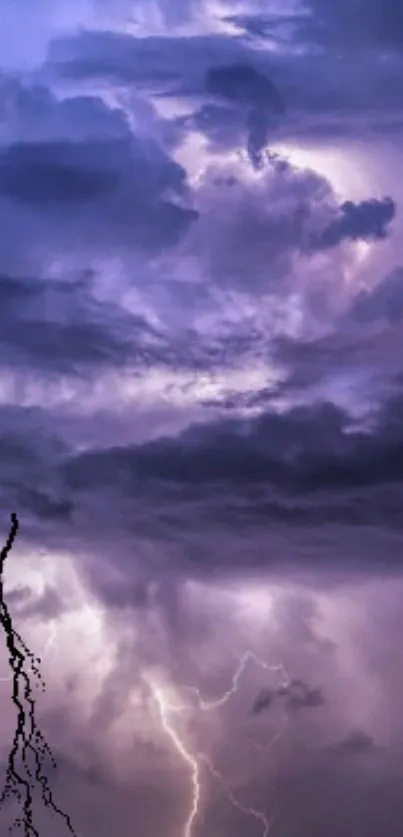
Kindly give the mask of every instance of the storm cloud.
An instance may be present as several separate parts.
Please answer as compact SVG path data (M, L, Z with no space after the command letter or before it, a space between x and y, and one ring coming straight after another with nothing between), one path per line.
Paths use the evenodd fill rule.
M14 511L21 529L5 570L4 589L18 631L41 662L48 689L37 697L37 710L59 768L46 767L53 791L82 837L183 835L192 804L192 771L197 761L201 800L187 837L283 834L289 837L340 837L346 833L400 837L402 817L402 619L403 385L401 161L402 97L401 15L396 3L308 1L290 7L250 0L235 9L230 2L118 2L39 0L37 6L5 0L0 9L0 521L4 538ZM0 649L0 748L3 773L15 723L7 648ZM54 824L38 798L36 827L43 837L54 837ZM5 804L0 811L0 830L9 826L15 809Z

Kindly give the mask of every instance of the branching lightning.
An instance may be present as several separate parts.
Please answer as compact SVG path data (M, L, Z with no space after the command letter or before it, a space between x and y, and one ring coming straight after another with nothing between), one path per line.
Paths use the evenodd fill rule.
M48 809L62 818L73 837L77 837L69 817L55 805L46 777L42 771L46 756L56 767L52 753L43 735L37 725L35 715L35 703L32 693L30 674L33 673L44 689L44 683L37 665L40 661L32 655L19 634L13 626L12 618L5 600L3 575L5 562L12 549L19 527L17 516L13 513L11 517L11 526L7 540L0 553L0 624L4 631L9 655L9 662L12 673L12 701L17 711L17 724L9 757L4 788L0 798L0 806L11 796L15 796L22 809L21 816L17 817L10 831L16 826L23 829L24 837L39 837L39 833L33 822L33 801L34 779L40 788L43 801ZM30 664L27 671L27 660ZM20 763L17 768L17 757ZM32 771L34 767L34 777Z
M12 700L17 710L17 723L12 746L9 756L5 786L0 799L0 807L10 795L15 795L22 810L10 831L16 826L23 829L24 837L39 837L39 833L33 822L33 793L35 780L41 791L43 804L63 819L73 837L78 837L67 815L55 805L47 780L42 771L45 756L56 766L52 753L36 724L35 707L30 680L31 671L44 690L44 683L37 664L42 660L33 656L14 627L4 596L3 567L14 543L18 529L18 518L14 513L11 517L12 524L6 544L0 552L0 622L5 634L12 676L1 681L12 680ZM274 818L268 818L264 812L244 804L238 800L208 756L201 752L195 752L175 724L173 716L194 710L189 702L173 704L168 698L164 688L147 675L143 674L158 711L161 728L169 739L175 751L189 771L191 792L188 815L180 837L194 837L194 826L201 812L202 796L202 768L206 767L214 779L221 787L232 806L245 815L254 818L261 826L261 837L268 837ZM241 678L249 661L265 671L281 673L282 682L277 692L288 689L291 681L283 665L269 665L249 650L241 658L228 690L215 699L207 700L202 697L199 688L185 686L180 688L196 695L198 711L206 712L216 710L225 705L238 691ZM44 654L48 653L56 637L55 627L45 646ZM260 749L267 749L286 731L284 727L265 747L255 744Z
M163 689L153 681L150 677L143 674L143 678L147 684L158 709L158 713L162 729L170 739L175 750L189 769L191 788L191 797L188 816L183 829L183 837L192 837L194 824L200 812L202 796L201 777L201 764L205 764L213 777L221 786L225 794L233 806L244 814L252 817L262 825L262 837L268 837L274 818L268 819L262 811L242 804L235 796L219 772L205 754L198 752L194 753L181 736L170 716L189 710L189 706L185 704L171 704ZM241 658L232 679L230 688L220 696L212 700L203 699L199 689L187 686L181 687L197 695L198 709L205 712L220 708L230 700L238 691L240 679L249 661L253 661L258 667L266 671L276 671L282 673L282 687L289 687L290 679L283 665L271 665L259 659L254 652L249 650ZM270 743L260 749L265 749L272 744L285 732L285 728L274 737Z
M253 661L260 668L267 671L274 671L281 672L284 678L284 682L282 685L288 686L290 681L283 665L270 665L262 660L252 651L248 649L241 658L237 668L232 678L231 687L221 696L215 699L208 701L204 700L200 694L200 690L194 687L184 686L183 688L196 694L198 699L198 705L201 711L208 711L219 708L228 702L237 691L239 686L239 681L244 671L249 660Z
M27 655L37 663L41 663L48 655L50 650L54 643L57 635L57 630L55 625L53 625L50 636L48 638L43 649L41 657L34 658L27 648L26 651ZM42 676L39 670L34 669L34 672L41 685L43 692L45 685ZM13 675L11 673L6 677L1 677L0 682L9 682L13 679ZM23 641L20 639L21 643Z
M200 760L204 761L214 778L218 781L232 805L242 813L250 816L254 818L263 825L262 837L267 837L275 818L268 820L264 813L252 807L246 806L239 802L230 789L224 781L221 775L204 754L200 754Z

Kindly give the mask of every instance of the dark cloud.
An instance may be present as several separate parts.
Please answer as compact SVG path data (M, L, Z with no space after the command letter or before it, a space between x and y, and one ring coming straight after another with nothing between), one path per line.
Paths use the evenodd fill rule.
M0 181L0 189L4 196L41 211L52 229L56 210L61 230L66 229L67 236L79 235L80 247L87 247L87 242L94 244L100 227L104 229L106 243L112 246L137 247L148 249L175 243L190 223L198 217L195 211L181 206L169 197L169 193L182 197L185 185L185 172L181 167L167 158L155 148L156 160L150 165L149 156L152 149L128 134L126 142L96 141L78 143L73 147L68 143L55 146L37 144L33 147L15 147L6 152L3 161L5 174ZM74 215L69 214L71 202L75 207Z
M400 567L402 482L401 463L401 407L392 405L380 415L372 434L352 429L351 419L333 407L294 410L282 416L268 415L251 421L225 422L192 429L176 439L160 439L151 443L60 455L38 459L35 472L30 464L28 441L20 451L20 465L3 468L3 497L23 514L26 537L53 546L86 545L86 550L103 556L101 576L91 562L87 568L90 582L109 607L150 609L152 582L164 566L165 581L183 577L210 578L265 571L279 572L292 564L297 574L315 566L335 581L346 572L390 572ZM73 505L71 518L46 518L46 526L24 499L26 488L37 489L38 478L45 492ZM118 572L110 574L110 559L119 549ZM135 571L130 556L136 543ZM9 452L11 433L3 438Z
M71 205L101 200L110 196L116 187L118 178L113 171L109 171L102 166L91 166L91 159L96 159L96 145L91 145L86 161L86 150L76 144L48 143L43 145L35 144L18 144L3 150L0 155L0 193L7 198L39 207L46 205L64 204ZM112 149L108 146L108 158Z
M337 526L351 529L352 533L377 526L380 534L401 529L401 398L396 396L372 420L372 430L358 429L349 415L329 404L318 407L295 408L281 415L268 413L250 420L228 420L193 427L181 435L138 445L131 444L75 453L57 439L57 427L43 411L5 408L1 412L2 492L4 515L10 505L22 513L27 537L52 539L58 544L62 540L92 544L100 538L99 548L107 554L113 543L151 537L154 544L171 543L173 567L188 567L189 572L236 568L262 564L262 538L274 538L282 530L287 542L299 537L303 540L319 526L325 539L336 537ZM118 582L109 595L122 605L132 599L147 606L148 595L142 572L133 585L122 588ZM347 550L338 563L366 564L369 559L375 571L376 560L357 553L353 556ZM391 548L388 556L378 555L379 565L396 563L395 550ZM282 562L283 548L278 543L269 562ZM299 560L315 562L315 547ZM234 534L238 546L224 547ZM335 559L323 559L324 566ZM102 578L96 584L102 589Z
M150 92L171 94L203 93L205 85L205 72L217 62L240 60L248 54L240 41L211 34L190 36L138 37L121 32L103 31L87 31L72 36L56 39L50 44L48 56L48 67L59 75L73 79L104 78L112 82L136 83Z
M349 419L330 404L318 409L295 409L286 416L266 415L250 422L231 420L192 428L176 439L163 439L130 449L114 449L99 455L94 452L85 456L82 462L78 459L69 466L69 477L74 485L88 485L98 480L97 472L100 465L105 474L115 465L120 472L123 467L133 480L152 479L194 484L203 484L228 481L238 485L264 481L285 486L293 484L293 476L304 480L304 463L309 475L309 466L316 460L319 466L321 457L325 456L322 473L325 480L329 463L327 458L331 450L348 453L353 450L354 442L343 433ZM329 474L330 484L333 477Z
M339 46L332 50L328 41L325 51L317 48L322 36L309 15L289 17L288 24L283 16L272 19L271 38L277 41L278 49L268 52L256 48L253 39L223 35L196 35L179 38L135 37L127 34L91 31L53 41L48 58L47 71L60 77L78 80L105 79L118 87L136 85L139 90L159 96L179 98L195 104L195 119L200 131L229 148L239 147L245 127L245 115L249 114L249 140L253 148L260 147L273 135L279 141L300 137L317 141L319 137L329 140L335 137L373 137L375 133L400 132L402 125L400 106L402 91L402 66L398 56L386 62L381 51L374 55L350 50L341 63ZM253 105L246 105L246 96L239 91L246 88L243 81L237 95L225 100L232 105L225 110L211 110L211 94L205 90L206 75L212 70L229 75L231 67L249 75L246 87ZM253 17L255 30L267 27L267 15ZM282 114L282 101L287 108ZM183 127L183 119L177 123Z
M267 76L248 65L236 64L235 65L223 66L212 68L206 73L206 89L209 93L245 107L247 111L246 121L248 132L247 148L254 166L261 164L261 153L269 138L269 131L276 118L284 113L284 104L279 92Z
M9 404L1 406L0 431L0 446L2 462L1 483L1 517L7 520L11 509L24 510L28 518L46 525L63 526L70 518L72 507L70 498L64 493L63 485L57 475L60 459L66 456L68 448L58 439L52 420L45 416L43 410L35 408L21 408Z
M379 49L401 49L403 42L403 12L399 0L388 0L384 2L380 0L357 0L353 4L347 0L342 0L336 5L329 0L306 0L306 8L312 11L312 17L307 20L304 35L310 34L325 45L334 45L344 50L369 47Z
M304 681L295 678L289 685L281 686L278 690L278 695L285 698L287 707L291 710L297 711L304 708L313 708L321 706L326 702L320 688L308 686Z
M0 146L0 217L3 222L4 235L0 251L0 263L8 270L32 268L30 261L44 269L53 258L65 258L67 252L75 252L79 259L86 251L88 260L102 249L104 253L147 251L174 245L198 215L189 204L186 171L168 155L156 136L146 137L133 133L127 117L122 110L106 106L100 98L80 96L59 100L43 87L23 85L3 79L6 94L4 108L6 140ZM43 239L48 243L45 265L41 243ZM17 227L16 237L10 234Z
M52 89L44 84L40 84L26 77L22 78L0 72L1 106L1 115L3 124L2 143L8 147L12 141L19 145L39 143L38 154L40 154L41 143L55 144L56 151L60 144L71 143L71 152L77 154L79 150L73 143L87 142L94 139L116 141L126 139L128 134L127 118L124 112L118 108L109 106L98 96L78 94L63 98L56 97Z
M353 730L341 741L335 747L338 753L349 755L359 755L367 753L375 748L375 743L373 737L364 731L362 730Z
M0 276L0 344L3 348L2 362L44 374L65 372L75 374L78 370L121 365L131 357L140 361L147 357L147 348L158 337L143 317L127 314L117 306L98 301L94 293L94 284L92 275L87 274L77 279L62 281L19 276Z
M285 14L268 14L261 10L250 14L228 16L226 19L233 23L252 38L265 39L272 41L278 45L290 47L295 41L312 47L313 45L328 49L333 48L344 52L359 49L393 50L401 48L403 37L403 17L398 0L367 0L357 0L350 2L343 0L336 6L329 0L305 0L294 10Z
M209 69L206 75L206 90L210 93L247 106L253 106L266 108L282 114L284 106L279 93L268 77L259 72L251 66L239 64L234 65L222 66Z
M74 506L70 500L53 497L44 491L31 488L31 489L21 486L19 492L20 501L27 510L31 511L33 515L40 519L49 520L58 520L71 519Z
M220 131L222 143L225 135L230 146L239 134L247 132L247 147L254 165L261 163L261 152L284 112L284 102L278 89L264 72L247 63L224 63L225 58L242 57L248 53L241 44L228 39L211 36L164 40L158 43L158 59L156 64L157 42L153 38L140 39L107 33L87 33L79 38L54 45L49 55L50 66L58 72L71 77L108 77L128 84L132 81L161 96L177 95L192 100L209 99L194 113L193 123L201 132L209 134ZM177 125L189 126L189 119L177 119ZM225 109L219 106L222 98L232 106ZM140 66L138 60L140 53L144 56Z
M333 405L294 408L282 415L267 413L250 420L230 420L192 427L175 439L161 439L139 446L116 448L103 452L92 452L72 460L67 469L69 483L76 489L88 487L108 478L115 470L134 486L144 479L183 485L201 485L228 484L240 487L262 483L274 486L283 491L302 492L370 486L376 483L401 481L403 475L399 454L401 440L397 433L396 414L401 416L401 402L396 400L383 410L372 433L356 429L351 418Z
M401 438L401 406L396 402L380 415L373 433L351 432L351 419L331 406L291 411L282 416L268 415L252 421L225 422L192 429L176 439L161 439L153 443L74 453L55 439L57 431L44 412L3 408L1 416L2 490L3 526L7 525L9 508L16 508L21 519L25 544L98 555L95 565L89 557L80 570L110 611L122 614L133 607L147 614L156 604L153 586L163 570L164 586L186 576L209 579L267 571L276 573L293 566L296 574L314 567L335 583L347 572L383 572L398 569L401 561Z
M355 204L350 201L343 203L340 207L340 216L332 221L328 225L320 234L313 238L312 244L316 248L323 249L336 246L346 239L356 240L379 239L385 238L387 233L387 227L394 218L396 211L396 204L389 196L382 200L372 199Z
M253 714L258 714L269 708L272 704L273 698L273 692L267 689L263 689L259 694L255 700L252 706L252 710L251 710Z

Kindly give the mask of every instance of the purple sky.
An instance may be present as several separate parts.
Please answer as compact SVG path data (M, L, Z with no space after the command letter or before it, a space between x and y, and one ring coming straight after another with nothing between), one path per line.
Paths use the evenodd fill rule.
M162 0L4 0L0 4L0 481L2 533L6 534L11 510L20 516L21 533L6 570L7 597L18 629L42 662L48 691L38 699L37 714L60 767L52 779L53 792L83 837L265 837L264 820L272 824L271 837L399 837L403 820L403 608L403 184L403 4L398 0ZM0 646L0 737L2 766L6 764L14 724L6 647ZM37 805L42 837L63 837L68 832ZM210 702L226 693L243 658L232 698L205 712L192 686ZM197 769L200 786L199 813L186 831L192 807L192 773ZM3 809L4 829L11 811Z

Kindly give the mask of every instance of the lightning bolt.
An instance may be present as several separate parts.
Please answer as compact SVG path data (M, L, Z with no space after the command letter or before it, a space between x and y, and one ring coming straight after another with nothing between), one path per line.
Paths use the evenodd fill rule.
M197 756L194 756L187 748L170 722L168 713L182 711L185 707L173 706L166 702L163 691L150 681L148 679L148 684L155 699L157 704L162 727L171 740L176 750L183 760L190 767L192 790L192 799L190 811L183 832L184 837L191 837L193 824L199 812L199 806L201 794L199 761Z
M4 595L4 584L3 575L5 563L12 549L18 532L19 522L16 514L12 512L10 530L4 546L0 551L0 625L4 632L12 676L12 702L16 710L16 726L10 751L4 786L0 799L0 808L11 796L16 796L22 810L21 815L16 816L14 823L9 829L11 833L15 826L23 828L25 837L39 837L39 833L34 824L33 817L33 801L34 779L31 768L30 760L34 762L36 780L41 789L42 799L46 807L63 818L72 836L77 837L69 817L55 804L46 776L43 772L43 766L46 755L56 767L51 750L36 723L35 710L35 701L32 695L30 675L32 670L44 689L44 684L34 657L13 625L12 617Z
M154 682L152 678L143 674L142 676L148 687L157 706L161 727L170 739L174 748L183 761L189 767L192 792L189 813L183 829L183 837L192 837L194 823L200 812L200 806L202 793L201 787L200 764L204 763L212 775L221 786L225 794L233 806L246 815L252 816L263 825L262 837L268 837L274 818L268 819L262 811L244 805L237 799L228 786L220 773L205 754L201 753L194 754L181 737L171 719L171 714L180 713L189 709L188 704L173 705L167 699L163 689ZM230 688L219 697L212 700L204 700L201 696L200 690L194 687L186 686L181 687L197 695L198 707L201 711L210 711L219 708L228 702L237 691L239 687L239 682L248 662L252 661L260 668L264 670L281 672L283 679L282 686L289 686L290 679L283 665L270 665L261 659L252 651L248 650L241 658L232 679ZM281 736L286 731L282 729ZM274 743L274 738L268 747Z

